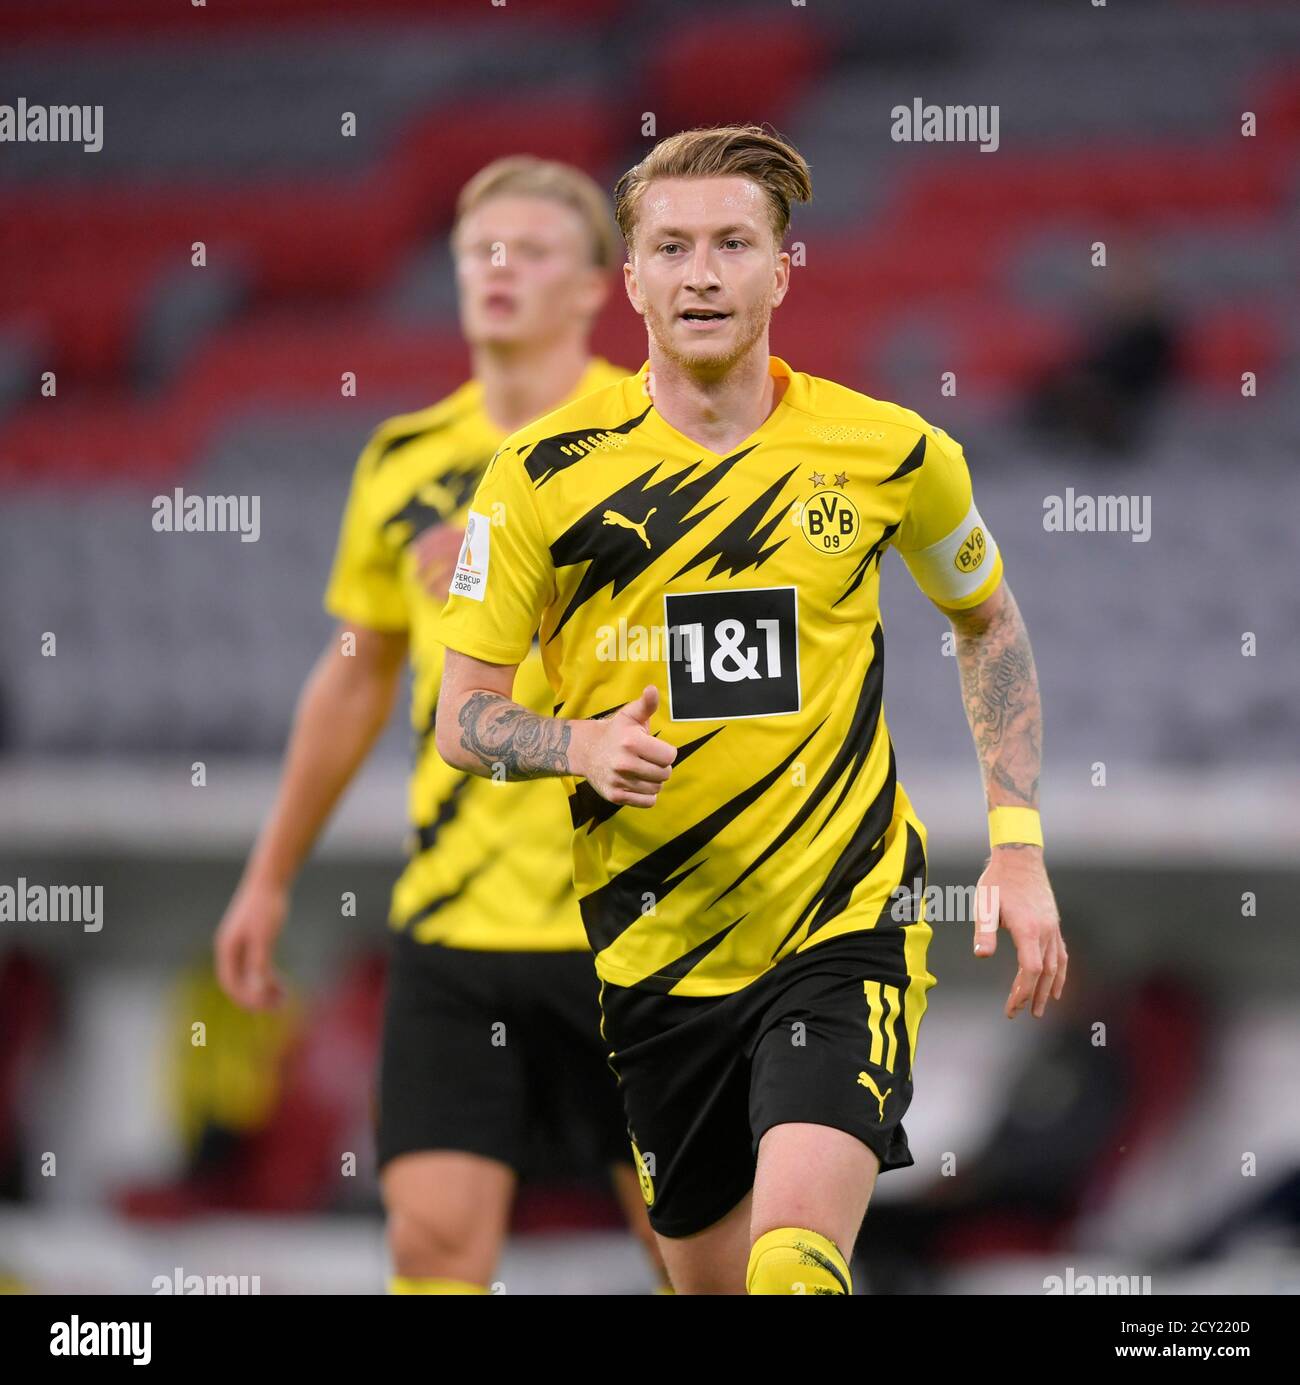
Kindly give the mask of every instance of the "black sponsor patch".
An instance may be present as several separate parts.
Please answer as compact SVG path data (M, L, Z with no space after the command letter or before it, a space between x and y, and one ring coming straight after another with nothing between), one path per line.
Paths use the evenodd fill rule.
M665 594L665 622L668 629L669 714L673 720L712 720L792 713L800 710L800 687L796 588L787 587Z

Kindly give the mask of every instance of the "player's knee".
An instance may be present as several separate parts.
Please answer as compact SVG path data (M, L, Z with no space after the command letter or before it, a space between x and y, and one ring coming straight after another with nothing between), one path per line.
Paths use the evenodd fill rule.
M387 1234L393 1269L396 1275L407 1277L464 1277L467 1265L477 1258L464 1228L450 1224L444 1225L427 1213L393 1205L388 1211Z
M852 1291L848 1265L834 1241L814 1231L800 1228L779 1228L763 1234L752 1246L746 1275L747 1294L782 1294L849 1295Z

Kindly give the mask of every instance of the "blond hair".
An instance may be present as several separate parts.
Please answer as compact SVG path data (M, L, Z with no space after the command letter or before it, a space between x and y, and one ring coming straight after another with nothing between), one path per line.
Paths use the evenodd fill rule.
M453 230L465 216L492 197L510 195L542 198L558 202L577 211L587 226L592 248L592 263L602 269L612 269L617 257L617 235L611 219L608 199L593 179L576 167L527 155L502 157L485 166L466 183L458 195Z
M614 216L630 250L640 203L648 184L656 179L745 176L757 183L766 196L776 244L780 246L789 227L792 202L808 203L813 196L809 166L790 142L756 124L693 128L665 138L618 180L614 192Z

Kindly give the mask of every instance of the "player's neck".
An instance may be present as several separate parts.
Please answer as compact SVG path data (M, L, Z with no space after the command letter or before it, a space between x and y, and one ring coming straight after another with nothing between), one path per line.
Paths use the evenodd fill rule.
M506 433L513 432L560 405L573 392L589 365L590 355L585 337L578 337L568 341L520 344L506 347L491 345L470 348L474 376L482 384L484 409L493 426Z
M701 377L679 363L660 355L651 343L650 363L653 380L653 402L657 413L677 431L715 453L724 454L755 432L779 404L786 382L772 379L766 339L721 377Z

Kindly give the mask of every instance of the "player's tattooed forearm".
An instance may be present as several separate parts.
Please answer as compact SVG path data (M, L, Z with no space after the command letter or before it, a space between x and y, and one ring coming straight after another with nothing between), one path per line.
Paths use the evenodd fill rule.
M461 706L458 718L463 748L475 757L490 773L501 765L508 780L524 780L571 773L568 757L571 729L567 722L528 711L499 694L477 691L470 694Z
M987 786L997 786L1027 806L1037 805L1041 759L1041 708L1035 668L1027 633L1015 601L1010 597L1002 614L977 633L958 633L957 650L965 705Z

